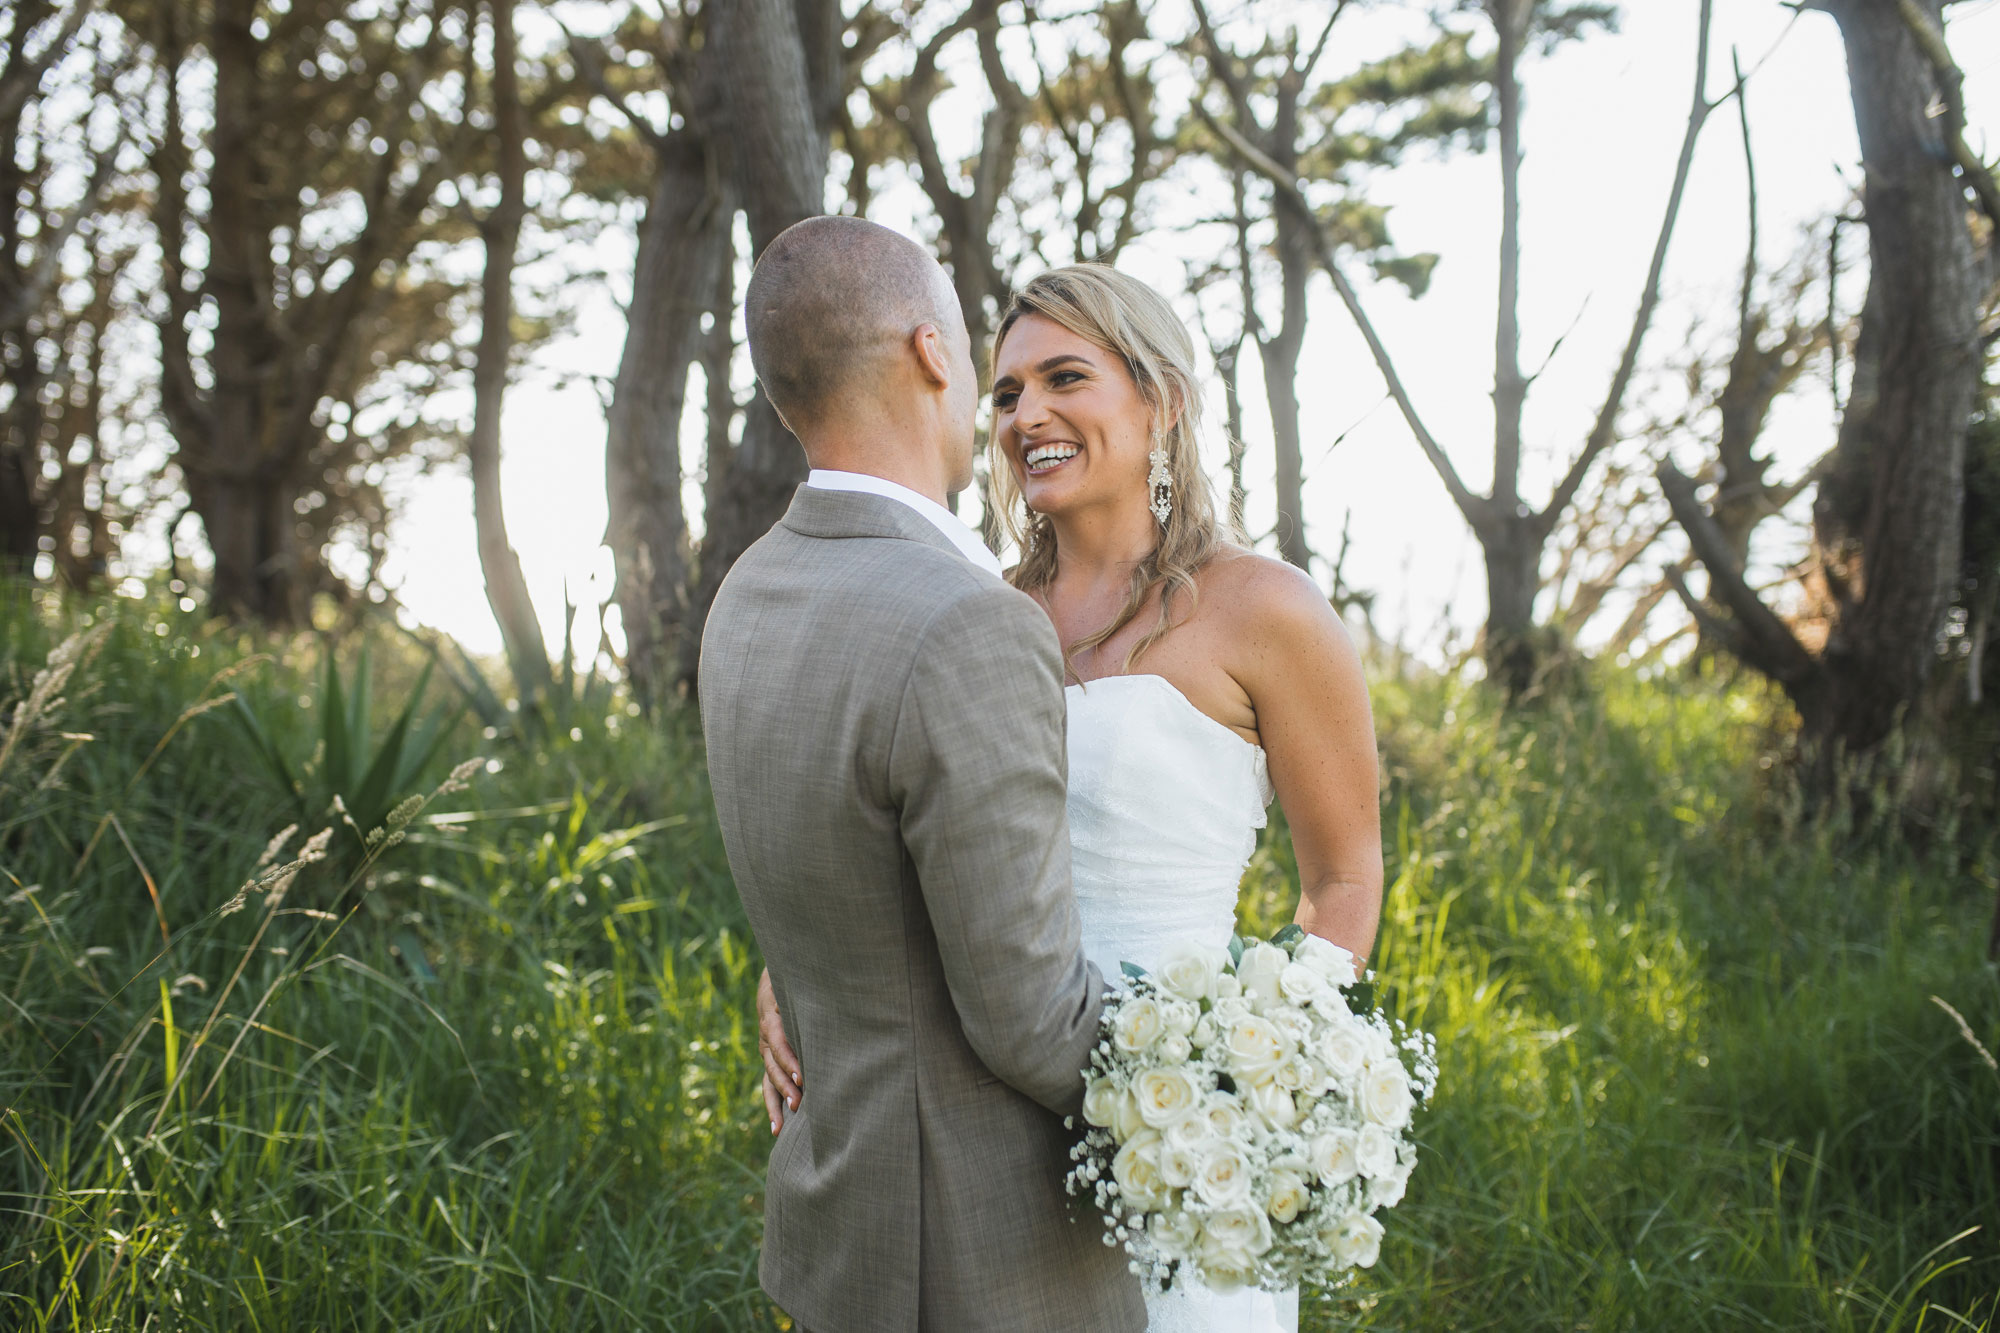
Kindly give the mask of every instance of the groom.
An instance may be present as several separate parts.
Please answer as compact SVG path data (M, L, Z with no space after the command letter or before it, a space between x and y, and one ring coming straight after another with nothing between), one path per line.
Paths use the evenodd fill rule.
M912 242L864 220L822 216L791 227L760 258L746 294L748 336L757 377L814 468L783 519L734 564L707 619L699 677L709 770L727 853L811 1094L785 1122L768 1165L761 1284L810 1333L887 1330L1015 1333L1141 1330L1146 1320L1138 1284L1089 1220L1073 1225L1061 1182L1068 1165L1061 1117L1079 1111L1083 1068L1096 1039L1103 980L1081 955L1065 816L1064 700L1058 642L1039 607L1001 581L997 561L943 503L971 481L977 387L968 335L944 270Z

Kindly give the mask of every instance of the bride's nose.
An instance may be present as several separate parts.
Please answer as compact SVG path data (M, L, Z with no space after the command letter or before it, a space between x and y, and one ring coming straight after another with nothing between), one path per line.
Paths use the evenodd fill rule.
M1031 433L1047 421L1047 412L1037 392L1032 387L1024 387L1018 393L1013 408L1013 425L1016 432Z

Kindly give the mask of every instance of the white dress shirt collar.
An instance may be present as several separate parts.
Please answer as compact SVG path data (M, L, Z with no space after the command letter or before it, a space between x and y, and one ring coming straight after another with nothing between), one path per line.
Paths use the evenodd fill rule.
M898 501L912 509L938 529L968 560L997 577L1004 573L999 560L970 528L943 506L916 491L884 478L872 475L838 470L812 469L805 484L816 489L874 494Z

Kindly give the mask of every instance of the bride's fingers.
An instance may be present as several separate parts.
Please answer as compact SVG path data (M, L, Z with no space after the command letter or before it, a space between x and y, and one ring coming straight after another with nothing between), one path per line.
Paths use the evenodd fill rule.
M779 1131L782 1123L782 1101L767 1072L761 1081L762 1093L772 1133L776 1135Z
M789 1107L796 1110L802 1093L803 1074L800 1064L787 1039L768 970L760 976L756 1000L760 1051L769 1075Z
M774 1048L767 1031L760 1030L759 1047L765 1071L765 1085L790 1109L796 1110L803 1092L795 1069L787 1069L781 1058L779 1051ZM788 1058L790 1054L788 1047L782 1054ZM782 1032L777 1041L783 1043Z

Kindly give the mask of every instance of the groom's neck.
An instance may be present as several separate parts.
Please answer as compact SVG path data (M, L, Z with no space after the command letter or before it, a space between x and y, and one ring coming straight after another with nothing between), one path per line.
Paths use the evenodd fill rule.
M947 490L942 447L935 442L877 436L869 439L818 439L806 448L809 464L815 469L847 472L873 476L901 485L942 505L947 504Z

